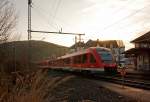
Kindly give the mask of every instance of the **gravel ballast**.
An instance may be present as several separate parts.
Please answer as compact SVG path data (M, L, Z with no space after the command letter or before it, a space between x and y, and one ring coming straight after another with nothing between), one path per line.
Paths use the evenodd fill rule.
M75 76L70 79L66 81L55 88L51 93L51 102L141 102L134 99L128 98L130 97L123 96L117 93L110 91L110 90L100 86L97 82L92 81L88 79L83 78ZM61 76L62 77L63 77L62 73ZM58 74L57 76L59 76ZM54 73L53 74L54 76Z

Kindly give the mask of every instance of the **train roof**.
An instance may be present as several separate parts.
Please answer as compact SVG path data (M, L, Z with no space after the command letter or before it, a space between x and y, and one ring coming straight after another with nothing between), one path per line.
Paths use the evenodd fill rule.
M60 59L65 58L78 55L84 54L89 52L88 49L84 49L76 52L72 52L74 53L68 54L57 58Z
M110 49L103 47L91 47L86 49L85 49L75 52L74 52L70 54L65 55L57 58L57 59L61 59L69 57L83 54L88 53L92 50L96 50L95 49L99 51L110 51Z

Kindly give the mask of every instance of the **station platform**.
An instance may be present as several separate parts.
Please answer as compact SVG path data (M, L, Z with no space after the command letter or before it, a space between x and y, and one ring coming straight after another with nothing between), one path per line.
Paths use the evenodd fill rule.
M140 70L136 70L132 68L126 68L125 70L127 74L139 74L146 75L150 75L150 71L145 71L141 70L140 72ZM123 69L121 68L119 68L118 71L119 72Z
M139 102L150 102L150 98L149 100L150 94L150 90L147 90L135 88L121 85L116 84L108 82L100 81L98 81L99 85L110 90L119 94L123 96L124 96L137 100ZM119 97L121 97L120 95Z

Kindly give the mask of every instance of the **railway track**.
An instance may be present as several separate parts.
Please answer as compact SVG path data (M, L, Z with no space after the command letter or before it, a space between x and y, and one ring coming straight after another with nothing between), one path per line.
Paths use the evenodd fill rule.
M150 81L141 79L140 78L136 78L136 79L132 77L121 77L121 76L117 74L118 75L110 75L108 76L107 74L103 74L99 75L101 74L97 74L85 73L87 74L83 73L85 74L81 73L73 73L73 74L86 78L92 79L93 81L93 79L96 80L100 80L109 82L118 84L126 86L131 86L132 87L139 88L143 89L150 90Z
M130 79L139 80L143 81L142 80L146 81L150 81L150 77L148 76L150 76L150 72L141 72L137 73L136 71L136 73L132 72L127 72L125 76L126 79ZM118 74L115 76L120 77L121 77L121 74Z
M121 75L119 74L114 75L110 75L103 73L94 73L84 72L86 73L82 72L77 72L62 70L57 70L55 71L60 71L65 73L69 73L74 75L86 78L94 80L100 80L109 82L119 84L121 85L134 87L143 89L150 90L150 80L146 78L140 77L139 78L139 74L132 74L134 75L128 74L130 75L126 74L129 76L121 77ZM148 77L147 75L146 77Z
M105 81L110 81L108 82L116 83L122 85L134 87L143 89L150 90L150 82L142 80L143 81L139 80L129 79L128 77L128 79L120 77L110 76L95 76L99 78L100 78Z

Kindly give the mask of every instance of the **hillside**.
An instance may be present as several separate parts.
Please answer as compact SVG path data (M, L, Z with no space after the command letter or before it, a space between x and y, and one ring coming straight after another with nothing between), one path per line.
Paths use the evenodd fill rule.
M64 55L68 50L68 48L64 46L62 46L55 44L47 42L41 41L31 41L30 43L31 47L30 45L30 51L31 59L32 61L36 61L44 59L49 57L52 56L54 57ZM0 45L0 50L1 54L3 53L7 53L7 57L11 58L12 57L16 56L16 59L22 59L28 57L28 41L17 41L13 42L10 42L3 44Z
M10 42L2 44L0 44L0 65L1 65L0 67L4 65L9 67L12 66L10 67L14 66L13 63L17 63L17 65L22 66L22 65L26 66L28 61L28 46L29 42L27 41L13 41L15 42ZM40 61L41 60L45 59L49 57L55 57L63 55L68 51L68 48L64 46L62 46L55 44L47 42L41 41L32 41L34 40L30 41L30 58L32 62ZM11 63L13 64L10 64Z

